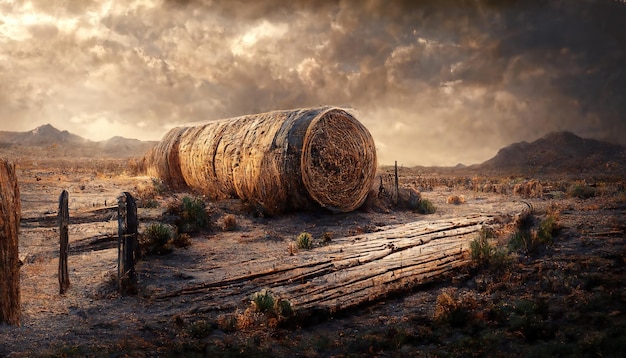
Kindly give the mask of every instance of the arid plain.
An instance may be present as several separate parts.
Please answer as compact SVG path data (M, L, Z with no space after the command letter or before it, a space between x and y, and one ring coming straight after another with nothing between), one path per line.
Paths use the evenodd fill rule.
M350 213L332 214L321 209L268 217L238 199L212 201L188 191L174 191L142 172L140 156L110 158L55 156L50 148L5 146L5 154L16 163L22 203L22 217L20 237L22 321L21 327L0 326L0 356L393 356L623 356L626 351L626 291L624 281L626 246L626 191L623 179L624 156L606 158L596 151L580 159L589 171L571 170L557 148L542 155L551 161L535 167L518 160L515 167L504 168L494 159L489 166L446 168L398 168L400 192L417 192L429 210L410 205L397 206L392 183L393 167L380 167L383 189L378 188L363 208ZM260 311L250 298L262 288L273 289L261 274L297 266L306 273L307 264L323 261L334 249L342 250L377 233L406 224L447 222L480 215L490 215L494 230L482 230L470 237L459 267L403 287L380 287L379 294L337 310L311 309L303 312L294 300L291 312ZM184 244L175 245L161 254L147 253L139 260L137 294L120 296L115 285L117 269L117 197L126 190L138 199L141 236L151 224L176 222L175 209L186 197L200 200L209 219L207 226L185 235ZM58 281L58 197L62 190L69 190L70 226L70 291L60 296ZM311 233L312 249L297 248L297 237L303 232ZM516 150L531 154L541 142L501 150L502 156ZM238 278L249 278L253 284L239 282ZM564 166L554 168L554 157Z

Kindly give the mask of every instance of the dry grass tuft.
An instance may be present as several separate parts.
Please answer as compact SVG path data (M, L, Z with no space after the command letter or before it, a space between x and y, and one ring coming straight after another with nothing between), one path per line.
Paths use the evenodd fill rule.
M463 203L465 203L465 197L462 195L451 195L447 197L447 203L450 204L459 205Z

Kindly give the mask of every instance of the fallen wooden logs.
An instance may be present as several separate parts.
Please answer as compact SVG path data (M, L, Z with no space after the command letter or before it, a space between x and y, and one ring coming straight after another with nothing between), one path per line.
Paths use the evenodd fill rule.
M298 253L288 259L276 258L255 262L259 271L234 276L217 281L187 287L177 291L159 295L161 299L180 296L199 295L190 301L202 302L195 310L208 311L235 307L254 293L266 287L282 299L289 300L295 309L304 312L321 310L331 312L348 309L370 301L380 299L391 293L410 289L442 278L470 262L469 251L471 242L485 225L492 226L497 224L494 216L480 214L466 217L434 221L419 221L388 228L382 231L336 239L329 245ZM246 272L250 263L229 264L229 272Z

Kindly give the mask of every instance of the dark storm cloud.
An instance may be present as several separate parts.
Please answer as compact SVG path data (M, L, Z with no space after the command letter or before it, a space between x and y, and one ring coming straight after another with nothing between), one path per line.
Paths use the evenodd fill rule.
M227 117L276 109L332 104L355 107L358 118L370 129L376 141L381 162L389 163L396 159L405 164L448 164L481 162L493 156L500 147L521 140L533 140L552 130L569 130L581 135L626 144L625 58L626 34L622 29L626 14L624 1L496 1L492 0L436 1L331 0L325 1L160 1L140 0L127 2L85 1L16 3L0 17L0 69L0 120L5 127L34 118L62 126L67 120L82 136L94 133L157 138L169 127L192 121ZM122 133L110 132L117 127Z

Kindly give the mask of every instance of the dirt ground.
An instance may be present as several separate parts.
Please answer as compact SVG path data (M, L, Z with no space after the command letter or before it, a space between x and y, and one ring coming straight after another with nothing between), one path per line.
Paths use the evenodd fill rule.
M626 351L626 289L624 283L626 244L626 202L623 182L594 183L594 196L575 197L558 188L545 189L543 197L523 198L510 192L479 191L476 186L448 184L442 178L426 181L409 173L402 173L401 184L414 186L438 208L435 213L426 215L407 210L365 211L334 215L323 211L297 213L271 218L253 216L238 199L208 203L214 228L192 236L190 247L176 249L168 255L146 257L139 263L139 294L120 297L113 284L117 268L117 217L114 207L121 192L139 193L153 185L151 178L125 174L79 171L73 174L53 168L30 167L17 169L22 201L22 224L20 238L22 321L21 327L0 326L0 357L65 356L303 356L307 357L390 356L623 356ZM389 225L503 211L524 201L532 205L538 219L558 211L559 228L552 242L534 250L510 251L505 265L476 265L460 270L456 275L347 311L276 326L262 320L252 327L229 329L219 322L226 316L244 313L250 302L221 307L213 301L209 311L201 297L155 299L160 295L192 285L254 272L270 260L288 265L293 259L288 248L302 230L319 237L328 231L335 238L379 230ZM70 194L70 290L62 296L58 292L58 197L64 188ZM149 223L159 221L166 207L186 193L159 195L157 208L139 208L140 233ZM218 224L227 213L236 216L237 230L221 231ZM458 205L446 203L450 195L464 196L465 202ZM447 182L462 183L458 178L449 177ZM506 247L506 238L497 238ZM447 307L449 315L439 314Z

